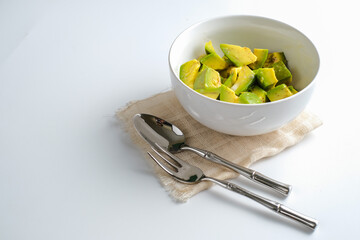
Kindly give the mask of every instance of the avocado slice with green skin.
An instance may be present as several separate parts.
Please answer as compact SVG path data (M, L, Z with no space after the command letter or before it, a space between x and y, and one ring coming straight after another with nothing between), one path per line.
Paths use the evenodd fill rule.
M224 78L220 75L222 85L226 80L228 79Z
M212 44L212 41L211 40L206 43L205 44L205 50L206 54L216 53L216 52Z
M242 92L244 92L248 90L251 85L255 82L255 73L247 66L241 66L243 67L236 68L237 74L236 82L231 86L231 89L238 95Z
M225 69L229 66L227 62L217 54L215 53L211 53L201 58L200 62L205 65L216 70L221 70Z
M233 86L237 79L238 73L238 68L235 68L235 67L231 69L229 77L228 77L224 83L224 85L230 88Z
M233 62L227 57L224 55L223 58L228 64L230 66L234 66Z
M218 98L219 94L220 93L215 92L211 92L209 93L202 93L203 95L213 99L216 100Z
M230 75L223 84L228 87L231 88L231 86L235 83L237 75L236 73L234 73L230 74Z
M285 56L284 52L271 52L273 53L269 53L267 58L265 62L263 67L266 68L272 67L273 64L277 62L282 61L287 67L288 62Z
M230 102L233 103L237 103L239 102L239 98L235 93L233 90L228 87L224 85L221 85L220 90L220 101Z
M212 41L207 41L209 42L205 43L205 49L206 55L201 57L200 62L203 64L216 70L223 70L227 68L228 68L229 64L227 60L219 56L216 52L212 44Z
M200 73L204 70L208 68L209 68L209 67L203 64L201 64L201 66L199 70L199 74Z
M221 87L217 87L219 88L214 88L202 89L198 89L194 90L201 94L213 99L218 99L221 89Z
M283 61L277 61L279 62L275 62L272 66L273 69L274 67L275 74L278 81L277 85L279 85L285 83L286 85L290 85L292 81L292 75L289 69L288 69Z
M271 102L275 101L289 97L293 95L289 89L286 84L281 84L271 89L267 92L267 96Z
M251 90L251 92L256 94L261 100L264 104L266 102L267 98L267 92L257 85L255 85Z
M252 52L249 48L236 45L226 44L220 44L221 49L225 55L234 65L238 67L250 64L256 61L258 59L257 58Z
M185 84L191 88L193 88L194 84L194 82L198 74L199 69L201 64L200 63L196 58L185 63L180 66L180 72L179 77Z
M273 68L260 68L256 70L256 74L255 75L258 83L260 87L267 91L268 90L274 87L278 81L276 77L275 72Z
M211 68L207 67L200 71L196 78L194 82L194 86L193 88L194 90L201 89L209 90L217 88L221 86L221 78L219 73L215 70Z
M256 104L263 103L259 97L254 93L250 92L244 92L240 94L239 99L239 103L246 104Z
M295 94L299 92L292 86L288 86L288 87L292 94Z
M268 54L268 49L259 49L255 48L253 52L257 59L254 63L249 64L249 67L254 70L255 69L262 68L267 58Z

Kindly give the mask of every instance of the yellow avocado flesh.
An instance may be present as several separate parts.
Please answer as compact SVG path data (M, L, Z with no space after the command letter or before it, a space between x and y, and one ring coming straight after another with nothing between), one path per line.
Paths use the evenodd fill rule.
M287 64L287 60L285 56L284 52L271 52L273 53L268 53L268 55L263 67L268 68L268 67L272 67L273 64L279 61L282 61L286 66Z
M255 75L253 71L247 66L243 66L238 68L237 69L237 76L236 81L231 87L231 88L237 95L241 93L242 92L247 91L254 81L255 79Z
M204 70L200 71L198 75L195 80L193 89L197 90L198 89L206 89L204 90L219 88L221 85L221 78L219 73L213 69L211 68L204 68Z
M232 72L234 68L237 68L234 66L230 66L224 70L220 71L220 75L224 78L228 78Z
M252 52L249 48L236 45L226 44L220 44L221 49L225 55L234 65L238 67L246 65L253 63L257 60L257 58Z
M264 64L267 58L268 54L268 49L259 49L255 48L253 52L257 59L254 63L249 64L249 67L252 69L257 69L263 67Z
M201 58L200 62L205 65L216 70L221 70L225 69L229 66L227 62L225 60L215 53L212 53L207 55L202 58Z
M205 45L205 50L206 54L216 53L215 49L214 48L211 41L208 41Z
M256 70L256 78L259 85L259 86L265 90L268 90L274 87L278 81L276 77L275 72L273 68L261 68Z
M220 93L220 88L222 87L217 87L219 88L202 89L200 89L194 90L201 94L213 99L217 99L218 98Z
M267 92L267 96L271 102L275 101L289 97L293 95L289 89L286 84L282 84L280 85L279 85L274 88L273 88Z
M260 99L264 104L266 102L267 92L260 87L256 85L251 89L251 92L256 94Z
M234 68L236 67L232 68L231 68L229 77L228 77L224 83L224 85L230 88L233 86L237 79L238 73L238 68Z
M285 83L286 85L290 85L292 81L292 75L288 68L286 66L284 62L282 61L278 61L272 65L272 68L274 68L275 74L278 81L277 85L279 85Z
M288 86L288 87L292 94L296 94L298 91L292 86Z
M224 85L221 85L220 90L220 101L230 102L233 103L237 103L239 102L239 98L232 89L231 89Z
M198 74L199 69L201 64L200 63L197 59L193 59L181 65L180 70L179 78L188 86L191 88L193 88L194 84L194 82Z
M257 104L262 103L261 99L254 93L250 92L243 92L245 93L241 93L241 95L239 97L239 103L248 104Z
M220 94L216 92L213 92L209 93L204 93L202 94L208 97L213 99L217 99L219 95Z

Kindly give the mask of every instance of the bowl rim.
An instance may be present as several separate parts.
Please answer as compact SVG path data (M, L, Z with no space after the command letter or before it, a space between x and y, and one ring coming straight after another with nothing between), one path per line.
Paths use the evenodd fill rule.
M186 91L189 91L201 97L220 104L224 104L236 106L240 106L249 107L269 105L279 104L282 102L290 101L298 96L303 94L308 89L312 88L316 81L316 77L319 72L321 63L319 53L315 45L306 35L296 28L288 24L278 20L272 18L254 15L234 14L236 15L225 15L208 18L197 22L189 26L179 33L173 41L170 47L168 54L168 62L170 69L171 74L173 74L176 78L186 89ZM309 84L304 88L297 93L289 97L272 102L268 102L256 104L252 104L234 103L221 101L207 97L204 95L199 93L192 89L179 79L178 75L175 73L170 59L173 47L176 42L180 37L180 36L194 28L209 21L213 21L219 19L225 19L227 18L246 18L261 19L278 23L282 24L290 28L298 33L304 37L310 44L314 48L319 64L316 72L313 78Z

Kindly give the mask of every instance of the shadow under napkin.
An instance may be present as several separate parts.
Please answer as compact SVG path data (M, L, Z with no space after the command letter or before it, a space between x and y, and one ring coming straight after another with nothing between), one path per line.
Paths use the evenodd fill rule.
M149 161L162 184L174 199L180 201L185 201L199 192L209 188L212 184L208 182L204 182L193 185L184 184L175 180L166 173L147 156L146 152L152 150L149 146L137 133L133 125L132 119L135 114L140 113L146 113L154 115L164 119L180 128L186 136L186 143L191 146L208 150L215 153L220 156L239 165L247 167L256 161L262 158L272 156L280 152L286 148L295 144L302 140L305 135L321 125L322 121L316 116L308 112L304 111L294 120L276 131L264 135L246 137L232 136L214 131L202 125L192 118L182 107L176 98L173 91L167 91L142 100L131 102L125 107L117 112L116 115L123 125L123 128L129 135L134 144L139 147ZM219 165L203 159L195 154L183 152L176 155L184 160L202 169L206 175L224 180L237 177L239 174Z

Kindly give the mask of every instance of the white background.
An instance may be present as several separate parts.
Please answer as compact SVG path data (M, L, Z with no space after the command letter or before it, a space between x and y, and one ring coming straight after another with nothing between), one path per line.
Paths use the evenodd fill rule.
M346 1L239 1L197 1L193 0L171 1L114 1L40 1L0 0L0 240L115 239L344 239L359 239L360 194L359 97L359 43L358 24L360 20L357 7ZM142 155L132 144L114 117L114 112L132 100L142 99L169 88L170 84L167 56L170 45L176 36L188 26L211 17L229 14L242 14L264 16L285 22L300 30L310 38L318 49L321 60L316 89L308 109L320 117L324 124L310 134L301 142L278 155L258 162L251 167L294 186L293 193L286 199L240 178L234 181L267 197L272 198L319 220L319 227L313 232L283 218L247 199L215 186L197 195L184 204L173 202L156 179Z

